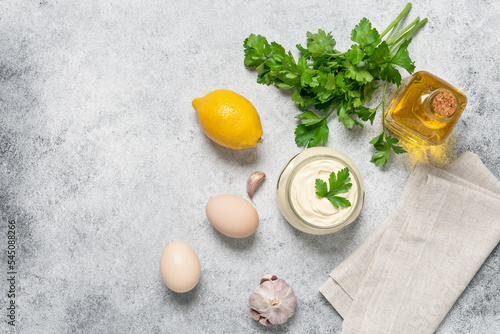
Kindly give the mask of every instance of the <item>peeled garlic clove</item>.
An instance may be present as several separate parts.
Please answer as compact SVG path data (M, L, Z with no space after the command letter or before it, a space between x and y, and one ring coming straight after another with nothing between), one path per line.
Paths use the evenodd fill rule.
M261 280L260 286L256 288L249 298L249 302L251 309L251 315L253 319L258 321L264 325L281 324L287 321L294 313L295 308L297 304L297 300L292 288L282 279L278 279L275 275L266 275Z
M255 190L258 186L265 178L266 177L265 173L259 171L255 171L257 172L252 173L248 179L247 182L247 192L250 198L254 204L255 204L253 200L253 195Z

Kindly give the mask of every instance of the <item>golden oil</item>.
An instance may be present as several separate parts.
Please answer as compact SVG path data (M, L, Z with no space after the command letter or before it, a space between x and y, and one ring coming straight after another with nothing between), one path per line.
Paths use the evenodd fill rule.
M446 140L460 117L467 103L465 95L459 90L447 82L426 71L420 71L407 78L393 94L387 105L385 116L385 124L387 128L402 138L416 144L435 145L440 145Z

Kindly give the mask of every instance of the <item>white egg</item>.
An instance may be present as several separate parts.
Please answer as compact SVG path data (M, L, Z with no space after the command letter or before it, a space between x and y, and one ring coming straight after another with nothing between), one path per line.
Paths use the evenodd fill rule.
M165 248L161 256L160 263L160 270L162 279L168 288L176 292L182 293L192 290L197 284L200 278L201 272L201 268L199 258L195 252L187 243L180 241L175 241L168 244Z
M239 238L244 238L254 233L258 226L259 222L259 218L256 210L250 202L240 197L232 195L218 195L210 199L206 206L206 215L211 224L220 232L230 237Z

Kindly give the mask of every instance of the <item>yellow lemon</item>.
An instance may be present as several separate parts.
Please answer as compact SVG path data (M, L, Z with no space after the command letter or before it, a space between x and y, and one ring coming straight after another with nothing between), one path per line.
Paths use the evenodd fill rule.
M244 97L230 90L215 90L200 98L196 98L191 102L196 111L201 128L208 137L217 143L223 146L234 149L242 149L254 147L260 140L263 133L259 115L251 102Z

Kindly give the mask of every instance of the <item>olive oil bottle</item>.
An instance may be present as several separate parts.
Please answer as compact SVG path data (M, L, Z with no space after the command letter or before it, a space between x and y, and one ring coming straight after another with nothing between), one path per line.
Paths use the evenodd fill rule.
M393 94L387 105L385 116L385 124L387 128L402 138L416 144L439 145L445 141L460 117L467 103L465 95L459 90L447 82L428 72L420 71L407 78Z

